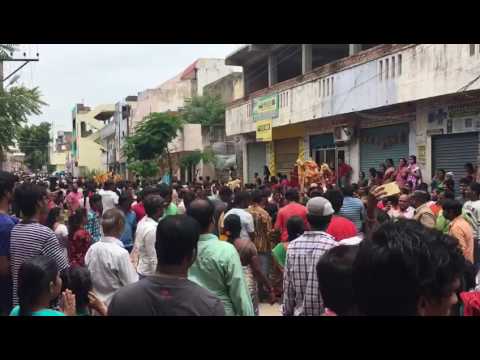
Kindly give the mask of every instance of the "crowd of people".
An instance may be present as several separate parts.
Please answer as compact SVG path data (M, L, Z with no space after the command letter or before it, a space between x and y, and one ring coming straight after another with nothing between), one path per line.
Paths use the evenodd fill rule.
M279 303L283 316L408 315L480 315L478 283L480 227L480 187L473 164L465 164L465 175L456 187L453 174L439 168L430 186L424 182L414 155L408 159L399 159L397 168L392 159L358 176L358 182L352 183L352 168L342 161L333 183L299 186L297 177L271 176L267 167L263 179L256 174L253 184L243 184L235 175L226 183L199 178L194 183L184 184L174 178L171 183L108 180L101 185L90 179L70 177L27 177L0 171L0 310L2 315L21 316L159 316L163 315L258 316L260 302ZM392 195L386 192L386 184L397 183L400 192Z

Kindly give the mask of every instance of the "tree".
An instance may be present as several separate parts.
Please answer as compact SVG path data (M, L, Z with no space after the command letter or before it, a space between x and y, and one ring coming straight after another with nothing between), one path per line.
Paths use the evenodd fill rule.
M41 105L48 105L41 100L41 95L38 88L29 89L22 86L13 86L6 89L0 86L0 155L3 159L3 154L7 151L9 146L13 146L15 141L18 137L18 132L21 127L27 120L30 115L37 115L41 114ZM16 50L16 46L9 44L0 44L0 61L9 59L12 52Z
M182 116L185 122L192 123L196 123L206 127L212 127L216 125L224 125L225 119L225 106L219 96L214 96L207 94L200 96L195 96L186 102L186 104L182 112Z
M50 140L50 133L51 125L46 122L42 122L41 124L22 127L18 128L18 141L20 150L25 154L25 162L31 170L36 171L41 169L42 165L46 165L48 162L48 148Z
M135 134L127 139L123 149L124 154L127 158L129 168L145 169L150 174L151 164L149 161L159 161L163 156L167 158L171 176L173 173L173 168L168 144L176 138L178 132L181 128L183 121L176 113L167 112L165 113L152 113L144 118L144 119L135 129ZM142 165L137 162L144 162Z

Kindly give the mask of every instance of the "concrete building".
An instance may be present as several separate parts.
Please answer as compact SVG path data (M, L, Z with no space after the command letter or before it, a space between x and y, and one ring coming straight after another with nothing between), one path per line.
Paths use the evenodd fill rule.
M60 171L69 172L69 156L71 152L72 146L72 132L64 131L58 131L55 139L53 143L49 147L49 160L50 170L55 171L62 172Z
M25 157L25 153L21 152L17 146L10 146L7 151L4 155L4 159L1 163L1 170L9 172L25 171L28 168L24 164Z
M97 114L95 118L104 122L104 127L100 129L100 136L101 142L104 148L102 152L102 165L105 170L114 172L120 175L124 178L128 178L128 171L125 157L122 150L126 139L133 131L133 116L136 106L137 96L129 96L123 101L117 102L114 107L114 112L107 111Z
M244 176L251 181L254 172L261 172L265 164L273 172L288 174L297 158L311 158L319 162L329 162L335 167L340 156L354 168L354 180L358 180L359 171L367 172L370 167L378 168L380 162L392 157L397 165L399 157L417 156L425 182L430 182L435 169L442 168L454 172L456 182L463 174L463 165L467 162L477 164L479 159L480 103L480 81L475 81L480 63L480 44L382 44L378 45L340 44L331 45L319 44L285 45L281 44L252 44L243 47L226 58L226 64L244 66L245 97L229 104L226 113L226 135L241 135L244 142ZM255 138L256 122L263 119L272 121L272 142L257 142Z
M204 146L211 149L215 155L217 160L214 177L220 180L227 181L229 176L229 168L234 167L241 177L243 168L242 159L242 151L241 136L226 136L225 127L225 123L212 129L203 129L202 135ZM244 87L243 82L243 76L242 72L234 72L209 84L204 87L204 94L220 97L224 104L228 104L238 99L243 98Z
M198 59L179 74L154 89L150 89L143 91L138 94L138 100L132 118L133 131L137 124L141 122L146 116L154 112L181 111L187 101L193 97L202 95L206 85L223 77L239 69L233 66L225 66L225 59ZM200 125L196 124L188 124L180 131L177 138L169 145L169 149L172 154L174 170L174 176L185 180L189 175L187 169L180 169L180 160L183 155L196 151L204 151L204 142L202 139L202 129ZM199 175L208 176L214 176L214 169L210 166L205 166L201 162L194 171Z
M73 128L72 140L73 140L71 153L72 165L72 171L75 176L81 176L85 174L89 171L95 170L100 171L105 170L102 160L102 153L105 149L101 144L100 133L100 129L104 127L103 119L113 116L115 108L113 104L100 105L92 109L82 104L77 104L72 111L72 130Z

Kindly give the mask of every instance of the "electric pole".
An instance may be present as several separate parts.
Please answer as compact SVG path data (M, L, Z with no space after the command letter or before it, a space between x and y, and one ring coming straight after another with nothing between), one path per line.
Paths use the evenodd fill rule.
M25 51L23 54L25 58L13 58L13 51L10 56L6 55L0 57L0 93L4 93L3 92L5 88L4 83L30 62L39 62L39 54L37 53L35 58L27 58ZM15 70L5 77L4 70L4 62L24 62L19 66ZM2 152L0 152L0 170L3 170L3 166L4 158L5 154ZM16 81L18 79L12 79L7 86Z

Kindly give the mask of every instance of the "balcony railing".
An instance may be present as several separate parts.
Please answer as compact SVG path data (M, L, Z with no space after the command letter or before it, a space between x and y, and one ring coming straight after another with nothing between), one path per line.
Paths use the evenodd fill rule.
M366 110L454 93L468 84L468 90L480 89L480 82L472 82L480 64L480 56L470 54L469 44L409 44L411 45L377 47L366 51L367 60L355 61L356 55L334 63L325 65L303 76L275 85L229 105L226 111L226 132L228 136L256 131L252 111L253 98L260 96L278 94L279 100L278 116L272 119L273 127L281 126Z

